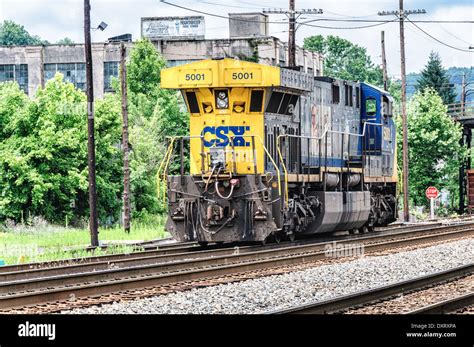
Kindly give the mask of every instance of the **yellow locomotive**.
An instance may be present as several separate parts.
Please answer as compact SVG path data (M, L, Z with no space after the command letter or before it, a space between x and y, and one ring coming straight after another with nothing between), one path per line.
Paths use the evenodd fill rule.
M338 230L367 231L376 225L386 225L396 219L397 202L396 197L395 128L391 113L392 98L387 93L367 84L313 76L299 71L231 59L216 59L196 62L162 70L161 87L181 90L190 115L190 131L187 137L170 137L170 142L158 174L162 182L166 182L166 189L169 217L165 228L178 240L195 240L201 243L280 240L285 236L292 240L299 234L311 234ZM179 175L168 175L169 164L174 155L184 156L184 142L189 142L190 172L181 171Z

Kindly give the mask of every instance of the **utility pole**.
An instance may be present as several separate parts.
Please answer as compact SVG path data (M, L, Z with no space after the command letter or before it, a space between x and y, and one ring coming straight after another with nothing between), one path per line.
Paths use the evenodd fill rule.
M384 90L387 91L388 91L388 83L386 59L385 48L385 44L384 31L381 31L381 47L382 53L383 81Z
M296 21L301 14L321 14L324 12L320 9L309 9L295 10L295 0L289 0L289 10L277 9L263 9L263 14L285 14L289 19L289 29L288 52L288 66L291 68L295 68L297 64L296 61L296 32L298 28L296 26Z
M123 42L121 44L121 76L122 114L123 121L122 130L122 146L124 153L123 161L124 183L123 201L124 209L124 228L125 232L130 233L131 214L130 201L130 174L129 161L128 130L128 110L127 87L127 76L125 59L126 57L126 48Z
M93 78L92 55L91 49L90 16L90 0L84 0L84 25L85 47L86 75L87 89L86 87L87 99L88 133L88 143L89 199L90 219L89 223L90 227L91 241L91 246L95 247L99 247L98 232L97 196L96 187L95 156L94 120L94 113Z
M402 155L403 159L403 194L404 216L404 221L409 222L409 174L408 151L408 136L406 106L406 78L405 55L404 21L405 17L410 14L419 14L426 13L425 9L412 11L410 10L404 10L403 5L403 0L399 0L399 11L379 12L378 15L395 15L399 18L400 36L401 71L402 88L401 93L402 128L403 136L403 151Z
M464 214L465 210L465 200L466 182L465 177L466 179L466 162L467 161L463 160L459 168L459 214ZM465 73L463 73L462 82L462 87L460 104L461 108L461 115L460 119L463 120L464 115L465 95ZM466 126L463 123L463 129L462 136L460 142L460 146L463 147L465 146L465 139L468 131Z
M461 100L461 119L463 119L465 110L465 98L466 90L465 73L463 73L462 81L462 85Z
M289 39L288 43L289 57L289 67L294 68L296 65L296 57L295 28L295 0L289 0Z

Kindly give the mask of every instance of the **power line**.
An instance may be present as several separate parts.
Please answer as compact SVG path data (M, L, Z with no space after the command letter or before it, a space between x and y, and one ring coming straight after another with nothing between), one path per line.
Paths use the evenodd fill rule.
M254 20L239 18L231 18L227 16L211 13L186 7L168 2L164 0L159 0L163 3L175 7L193 12L211 16L226 19L230 19L238 21L247 22L263 23L278 24L287 24L281 22L271 21L265 22L258 20ZM313 25L308 23L302 22L296 22L297 24L311 27L315 27L319 28L340 30L353 29L360 29L378 26L393 22L397 20L390 20L388 21L383 21L379 23L364 26L354 27L337 27L327 26ZM334 19L327 18L326 21L331 21Z
M304 22L300 22L297 24L313 27L323 28L330 29L356 29L376 26L385 24L396 20L385 21L383 20L374 20L352 19L321 18L317 19ZM194 9L180 5L169 2L165 0L159 0L164 4L175 7L185 10L210 16L220 18L227 19L231 19L236 21L249 22L259 23L280 24L286 24L286 23L275 21L270 21L268 22L259 20L255 20L240 18L231 18L227 16ZM320 26L308 24L315 21L343 22L353 22L372 23L376 23L376 24L358 27L338 27ZM445 21L437 20L417 20L416 23L454 23L464 23L473 24L474 21L464 20L455 21L453 20L443 20ZM219 5L221 4L213 3L212 4Z
M453 46L450 45L436 38L424 30L419 27L419 26L412 22L409 18L405 17L407 20L408 21L419 30L434 40L441 44L451 48L457 50L465 52L474 53L473 51L463 49Z
M445 32L451 36L455 38L460 41L464 42L465 44L470 45L471 43L466 41L463 39L454 34L447 30L446 30L444 26L440 25L438 26ZM433 19L432 17L428 15L429 18Z
M321 19L317 19L309 21L307 22L320 21L342 22L353 22L374 23L382 23L386 22L384 20L354 19L344 19L328 18L325 18ZM473 24L474 22L474 21L462 20L457 21L451 20L416 20L412 22L421 23L447 23L458 24L462 23L469 24Z
M245 19L241 18L231 18L227 16L223 15L216 14L190 8L169 2L164 0L159 1L167 5L182 9L189 11L219 18L227 19L231 19L236 21L249 22L259 23L280 24L287 24L282 22L276 22L278 21L272 22L273 21L266 22L258 20Z
M360 29L368 28L378 26L384 25L389 23L397 21L397 19L393 19L395 20L390 20L379 22L379 23L362 26L352 27L341 27L325 26L310 24L308 23L313 21L310 21L297 23L300 25L304 25L304 26L320 28L327 29L343 30ZM316 21L318 20L313 20Z
M233 5L226 4L222 3L218 3L204 0L198 0L198 2L206 4L214 5L218 6L227 7L238 8L247 9L251 9L254 7L249 7Z

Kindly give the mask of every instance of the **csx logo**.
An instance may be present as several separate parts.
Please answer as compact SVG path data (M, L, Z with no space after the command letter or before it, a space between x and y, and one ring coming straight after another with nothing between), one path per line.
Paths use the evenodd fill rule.
M250 126L222 126L216 127L212 126L208 126L203 129L202 134L204 141L204 146L207 147L217 146L218 147L224 147L229 145L229 140L231 136L233 139L233 147L245 147L250 146L250 143L246 141L243 136L246 131L250 130ZM215 138L210 140L206 140L206 135L210 135L215 135Z

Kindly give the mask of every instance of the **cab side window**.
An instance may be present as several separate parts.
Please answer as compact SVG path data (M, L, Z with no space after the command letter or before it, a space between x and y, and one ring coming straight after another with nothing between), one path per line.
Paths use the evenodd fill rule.
M372 116L376 114L376 99L372 97L370 97L366 99L365 104L366 113L368 116Z

